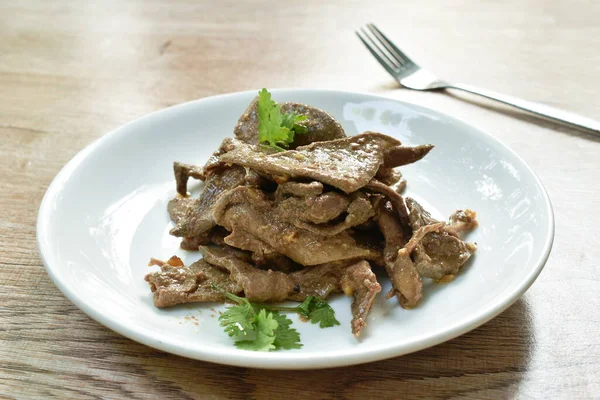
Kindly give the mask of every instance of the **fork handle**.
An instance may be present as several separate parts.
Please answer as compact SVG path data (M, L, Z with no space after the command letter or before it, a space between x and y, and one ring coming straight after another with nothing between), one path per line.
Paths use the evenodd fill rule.
M459 83L448 85L448 88L452 88L461 90L478 95L510 105L526 111L546 117L550 119L590 131L592 134L600 135L600 122L580 115L562 110L539 103L524 100L511 96L502 94L484 89L482 89Z

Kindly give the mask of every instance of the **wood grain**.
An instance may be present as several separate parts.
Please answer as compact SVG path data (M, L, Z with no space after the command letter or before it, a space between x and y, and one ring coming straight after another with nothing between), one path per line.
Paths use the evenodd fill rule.
M600 78L600 2L547 0L480 2L351 0L317 1L112 1L1 2L0 7L0 348L0 398L175 398L275 398L293 395L302 398L466 398L592 398L600 394L600 266L600 214L600 140L493 103L457 93L420 93L398 89L357 40L352 31L365 22L375 21L411 55L441 76L564 108L600 120L598 93ZM55 174L77 152L104 133L148 112L197 98L264 86L330 88L377 93L437 109L469 122L497 136L521 155L540 176L555 204L556 236L553 252L541 276L519 302L488 324L455 340L415 354L365 365L319 371L268 371L220 366L173 356L130 341L97 324L71 304L51 282L41 264L35 241L36 213L43 195Z

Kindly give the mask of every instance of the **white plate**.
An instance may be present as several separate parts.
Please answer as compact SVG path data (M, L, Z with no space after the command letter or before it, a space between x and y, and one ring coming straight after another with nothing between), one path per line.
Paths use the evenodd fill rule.
M433 143L436 147L423 161L401 169L408 180L408 193L421 201L436 216L444 219L457 208L469 207L477 211L480 225L467 239L480 245L476 255L454 282L446 285L426 285L422 302L413 310L403 310L394 298L388 301L380 294L369 317L368 326L359 342L350 333L350 298L339 295L330 300L342 325L324 330L292 317L305 345L302 349L264 353L238 350L218 324L217 313L224 306L213 304L179 306L168 310L153 307L151 291L144 279L150 257L165 259L176 253L188 263L199 259L199 253L179 250L178 239L168 235L171 224L166 210L167 202L176 193L172 167L173 160L202 164L226 136L231 136L235 122L257 91L207 98L166 109L141 118L105 135L78 154L64 167L51 184L40 207L37 230L38 243L42 259L50 276L65 296L95 320L127 337L158 349L184 356L224 364L265 368L318 368L355 364L402 355L444 342L475 328L499 314L522 295L539 274L549 254L553 240L554 224L550 201L538 178L517 155L493 137L451 117L421 107L366 94L316 90L273 90L275 100L307 103L327 111L340 121L350 135L367 130L378 131L397 137L407 144ZM382 284L384 293L390 287L386 279Z

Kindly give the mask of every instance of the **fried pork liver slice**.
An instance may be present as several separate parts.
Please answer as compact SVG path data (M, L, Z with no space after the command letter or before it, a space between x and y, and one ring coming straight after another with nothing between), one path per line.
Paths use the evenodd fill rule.
M393 208L391 202L381 201L378 205L377 223L385 241L384 254L384 266L392 284L392 288L386 295L387 298L397 296L402 306L406 308L414 307L422 297L422 281L410 257L409 252L403 247L407 244L408 239L405 233L406 229L402 227L398 214Z
M429 144L427 145L410 146L398 145L385 152L383 167L386 168L393 168L417 162L427 155L434 146Z
M407 249L403 248L398 251L397 256L394 262L387 270L391 280L393 288L386 294L386 298L390 298L395 294L403 308L411 308L417 305L422 297L422 281Z
M252 265L236 256L235 253L229 252L221 248L213 246L207 247L201 246L200 249L203 255L203 259L210 264L223 268L229 272L231 280L238 283L242 287L244 295L249 301L264 302L281 302L288 298L289 293L293 291L294 284L287 274L281 272L269 270L267 271L256 268Z
M306 178L324 183L339 189L346 193L352 193L363 187L373 178L384 161L385 152L401 143L395 139L377 132L366 132L359 135L330 141L318 142L292 150L268 154L253 146L240 146L225 154L220 157L221 162L240 165L270 176L280 183L297 178Z
M290 197L282 200L276 199L275 204L276 210L283 220L300 228L322 236L330 236L338 234L348 229L365 223L374 216L375 212L367 195L359 191L348 195L335 192L327 192L317 196L300 198Z
M341 288L344 293L349 296L353 296L354 298L351 308L353 318L351 322L352 331L355 337L359 336L365 327L367 316L371 309L375 297L381 290L381 285L377 282L375 274L372 272L371 267L367 261L362 260L344 269L340 282Z
M256 188L244 187L239 187L228 191L220 196L213 211L214 220L220 225L231 231L239 229L255 237L268 245L277 252L304 266L316 265L334 261L353 259L375 259L380 257L380 251L360 242L352 237L348 230L332 236L322 236L296 226L282 219L265 193Z
M205 180L204 168L199 166L187 164L179 162L174 162L173 167L176 183L177 192L183 196L187 196L187 187L188 179L192 177L199 180Z
M145 277L153 293L155 307L167 307L179 304L197 302L223 302L225 297L222 291L215 290L215 286L234 294L240 293L243 289L238 283L229 279L229 273L211 265L202 259L186 267L180 259L174 256L166 262L152 259L148 265L159 265L162 271L149 273Z
M170 201L168 207L171 218L177 225L170 231L172 235L180 237L192 237L201 235L213 228L216 224L212 216L212 210L216 201L220 194L229 189L237 187L244 184L246 173L244 168L237 166L233 166L213 170L207 176L203 190L198 198L191 198L177 197Z
M477 226L474 211L463 212L460 210L453 214L448 225L433 219L429 213L425 211L421 205L412 198L407 198L406 202L409 210L409 216L414 234L409 242L414 244L411 250L414 263L421 276L438 280L451 280L476 250L476 244L465 242L457 235L461 232L472 229ZM424 230L438 225L440 229L433 229L425 234L417 235Z

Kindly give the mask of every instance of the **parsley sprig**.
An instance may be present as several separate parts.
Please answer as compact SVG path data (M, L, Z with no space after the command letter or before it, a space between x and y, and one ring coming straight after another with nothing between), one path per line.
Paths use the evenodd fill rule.
M259 98L257 106L259 126L258 125L259 137L259 142L262 144L280 151L284 151L293 141L296 133L300 134L307 132L307 128L299 123L306 120L307 116L298 114L294 112L282 113L280 107L275 101L271 99L271 93L265 88L258 92Z
M298 349L302 347L299 333L291 327L292 321L280 312L295 312L323 328L339 325L339 321L336 320L334 311L325 300L311 296L307 297L301 304L295 307L287 307L253 303L244 298L225 292L226 297L236 304L228 307L224 313L219 317L220 325L224 327L225 332L231 337L236 337L235 346L241 349L257 351L269 351L283 349Z

